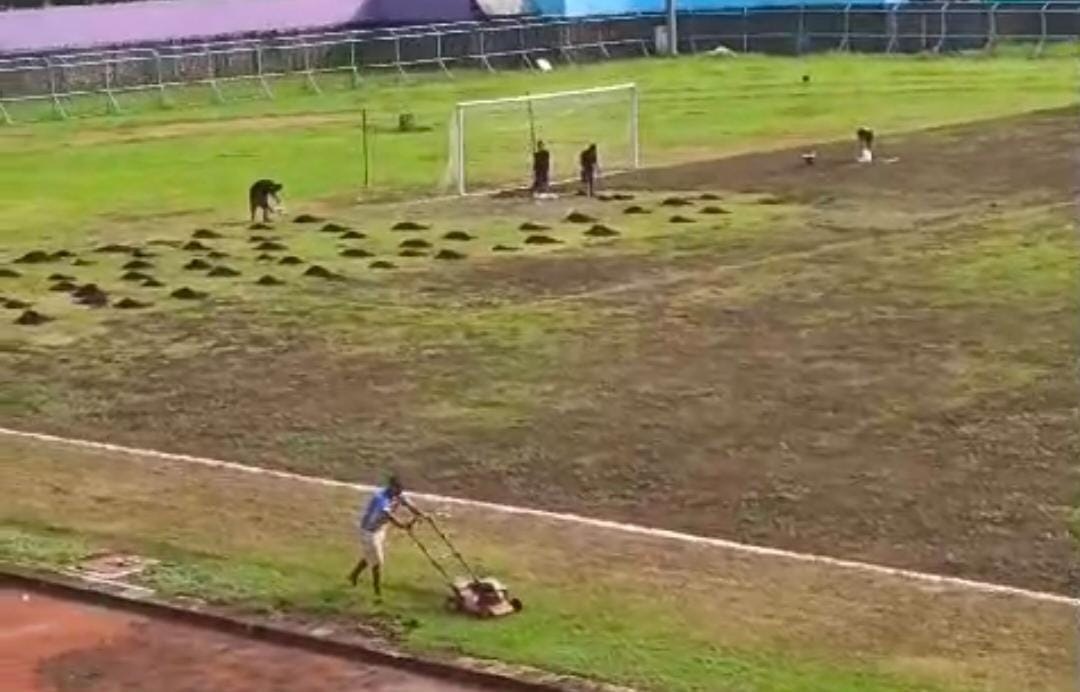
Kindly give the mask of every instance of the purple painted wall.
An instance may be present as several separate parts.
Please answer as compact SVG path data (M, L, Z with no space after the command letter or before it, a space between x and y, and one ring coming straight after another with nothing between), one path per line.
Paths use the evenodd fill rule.
M123 4L68 7L0 12L0 52L45 51L64 47L77 48L244 34L255 32L291 31L363 24L410 24L466 20L474 18L471 0L155 0Z

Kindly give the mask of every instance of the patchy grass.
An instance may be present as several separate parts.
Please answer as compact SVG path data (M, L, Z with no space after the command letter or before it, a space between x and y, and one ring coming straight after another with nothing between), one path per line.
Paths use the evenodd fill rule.
M0 448L0 475L11 499L0 508L0 560L49 569L64 566L95 549L133 550L164 560L146 579L165 595L198 597L240 609L362 618L410 648L492 657L659 690L985 690L1053 690L1068 680L1071 668L1067 647L1059 647L1070 631L1071 611L1064 607L940 588L932 590L899 580L541 520L452 507L434 507L467 554L504 579L527 603L521 615L486 626L442 612L439 580L400 534L392 538L387 604L373 606L365 590L353 591L343 582L355 549L348 533L360 495L347 491L226 471L7 439Z
M507 73L494 76L466 72L453 81L421 80L411 84L375 81L363 89L332 91L319 98L285 87L275 101L245 101L149 113L138 107L128 114L109 118L17 126L0 131L0 147L6 164L0 174L0 238L26 236L59 242L101 231L125 220L138 219L145 233L168 219L229 210L230 218L244 218L247 186L255 179L270 175L285 181L287 198L296 202L324 198L352 200L360 191L362 176L358 110L368 108L376 127L391 130L399 112L410 111L430 132L373 135L373 194L430 192L437 189L446 164L448 118L455 101L637 81L642 91L642 139L649 164L715 157L727 153L851 136L853 117L885 134L1075 103L1073 61L1065 56L1034 60L1013 56L990 59L839 55L817 55L796 60L750 56L732 62L700 57L677 60L637 60L563 69L551 74ZM525 169L527 133L524 117L515 116L474 141L487 145L487 153L472 165L479 178L514 179ZM539 134L556 144L557 167L565 168L583 142L594 138L612 163L625 137L614 132L581 131L580 116L542 118ZM586 122L609 122L609 107L599 106ZM814 79L808 87L800 82L804 72Z

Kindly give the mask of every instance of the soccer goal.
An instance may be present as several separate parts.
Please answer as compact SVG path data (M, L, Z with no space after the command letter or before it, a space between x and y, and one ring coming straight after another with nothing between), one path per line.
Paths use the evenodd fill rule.
M458 103L451 118L449 162L444 179L444 188L463 194L484 190L528 187L532 174L532 153L541 140L551 153L551 181L571 180L577 174L579 153L591 143L597 144L601 175L640 166L638 89L634 83L596 88Z

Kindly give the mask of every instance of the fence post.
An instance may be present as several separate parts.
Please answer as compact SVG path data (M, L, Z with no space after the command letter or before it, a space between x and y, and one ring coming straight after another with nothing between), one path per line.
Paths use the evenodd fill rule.
M107 111L111 114L120 114L120 107L112 91L112 77L110 67L112 63L111 59L106 58L103 63L104 88L107 101Z
M7 110L4 105L4 99L0 97L0 118L5 125L13 125L14 123Z
M749 52L749 10L745 5L742 9L743 19L742 24L743 32L742 47L742 53L745 54Z
M167 97L163 72L162 59L158 50L154 49L150 49L154 57L158 91L160 104L163 108L167 106Z
M947 40L948 28L947 17L950 4L949 2L945 2L942 6L940 14L940 24L938 41L933 50L935 54L940 53L944 47Z
M273 99L273 94L266 80L264 69L262 53L263 48L261 44L256 44L255 49L255 57L257 77L264 95L268 99Z
M890 55L896 50L898 43L898 16L899 8L894 5L885 5L886 19L886 30L888 38L885 52Z
M217 83L216 76L216 72L213 55L210 50L210 46L207 42L204 47L208 63L207 64L208 80L212 90L213 100L218 103L224 103L225 99Z
M798 8L797 23L795 41L795 55L802 55L805 30L805 6L801 3Z
M1047 2L1040 6L1039 12L1040 22L1040 37L1033 51L1033 57L1041 57L1043 53L1048 33L1048 25L1046 11L1051 3Z
M847 3L843 8L843 31L840 44L837 49L842 52L848 52L850 49L850 17L851 5Z
M479 30L479 37L478 35L479 44L478 48L480 57L481 64L490 72L495 72L495 70L488 58L486 51L486 31L482 26Z
M993 53L996 42L997 30L997 20L996 13L999 3L996 2L989 5L988 10L986 39L982 50L987 53Z
M349 38L350 54L350 65L352 88L358 88L362 80L359 70L357 58L357 40L354 36Z
M53 106L54 113L62 119L67 119L68 115L61 102L58 94L51 60L47 57L43 57L42 59L46 67L48 77L51 99Z
M442 32L440 28L435 28L436 46L436 60L438 65L449 78L453 78L452 74L445 63L443 53Z

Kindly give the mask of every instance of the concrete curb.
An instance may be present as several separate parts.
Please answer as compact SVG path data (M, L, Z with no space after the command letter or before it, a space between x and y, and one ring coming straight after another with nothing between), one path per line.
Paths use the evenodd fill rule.
M498 664L472 660L445 661L401 652L357 636L351 637L338 633L321 635L299 625L278 623L227 614L213 609L182 605L153 595L144 595L143 589L127 589L124 584L93 583L51 572L32 570L0 562L0 587L22 589L77 601L88 604L120 609L150 617L186 624L278 645L400 670L441 680L507 692L600 692L624 689L567 676L560 676L533 669L493 670Z

